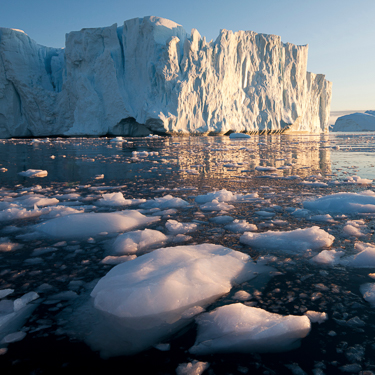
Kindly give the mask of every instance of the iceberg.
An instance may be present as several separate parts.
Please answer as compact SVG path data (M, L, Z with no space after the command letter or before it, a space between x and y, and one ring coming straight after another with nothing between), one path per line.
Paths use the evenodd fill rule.
M359 112L339 117L332 128L332 132L348 132L371 131L375 131L375 111L370 110L363 113L359 113Z
M0 27L0 138L63 135L72 136L83 135L146 136L151 133L170 134L216 134L254 132L280 132L286 130L313 133L328 132L332 84L326 80L324 75L307 72L308 45L300 46L282 42L279 36L246 31L221 30L216 40L209 42L194 28L189 35L181 25L169 20L153 16L126 20L123 25L98 28L87 28L66 34L66 48L50 48L38 44L22 31Z

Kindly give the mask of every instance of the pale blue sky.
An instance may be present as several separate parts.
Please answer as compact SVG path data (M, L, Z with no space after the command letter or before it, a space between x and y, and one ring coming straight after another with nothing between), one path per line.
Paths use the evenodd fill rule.
M21 29L39 44L55 47L64 47L66 33L86 27L99 27L108 26L114 23L121 24L127 19L152 15L168 18L182 25L189 32L193 27L209 40L216 39L220 29L243 30L251 30L263 33L280 35L283 42L298 44L309 44L309 71L325 74L327 79L333 82L333 96L331 110L358 110L375 109L375 0L203 0L175 1L167 0L1 0L0 26Z

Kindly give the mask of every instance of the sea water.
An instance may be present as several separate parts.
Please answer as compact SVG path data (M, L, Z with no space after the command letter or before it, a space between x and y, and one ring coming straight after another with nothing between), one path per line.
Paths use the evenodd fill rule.
M157 374L173 374L178 369L199 367L212 374L243 373L265 374L300 373L329 374L347 372L357 373L362 370L375 371L375 310L365 298L360 286L371 283L375 267L351 268L341 262L324 264L311 261L322 251L341 252L343 258L356 255L361 244L374 244L374 212L354 212L347 214L305 211L303 202L341 192L360 193L373 190L375 138L373 133L336 133L322 136L289 135L255 136L249 139L233 139L218 137L82 138L9 139L0 141L0 179L1 183L0 218L0 310L2 321L0 328L2 335L0 365L3 373L108 373L132 371ZM109 255L114 257L110 249L118 234L107 229L82 238L59 238L43 235L36 229L45 222L74 214L115 213L129 208L149 217L159 214L160 221L135 228L156 230L172 238L166 246L212 244L221 245L249 255L256 262L266 262L273 270L273 274L264 274L239 285L207 307L207 311L237 302L235 295L251 296L242 303L282 315L304 315L308 310L327 314L328 319L312 324L311 332L302 342L301 347L284 353L226 353L203 355L188 353L196 338L197 325L194 321L158 345L134 355L104 359L87 345L77 324L70 324L73 318L79 322L80 306L87 300L96 284L115 264L102 261ZM304 229L318 226L334 239L333 244L314 251L290 251L252 246L239 239L244 235L240 228L252 228L251 233ZM225 190L239 196L251 196L255 199L226 201L227 208L207 209L195 197ZM156 204L142 208L142 203L170 195L188 203L184 206L162 208ZM100 203L111 193L121 193L124 200L133 202L128 205ZM32 169L46 171L46 177L24 177L18 173ZM174 234L168 228L190 223L185 233ZM143 252L152 252L157 246L146 247ZM237 220L235 230L227 225ZM358 230L348 230L348 225Z

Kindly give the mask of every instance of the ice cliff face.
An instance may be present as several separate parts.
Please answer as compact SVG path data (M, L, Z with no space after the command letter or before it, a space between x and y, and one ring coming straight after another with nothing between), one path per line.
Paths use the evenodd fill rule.
M174 133L223 134L231 130L236 132L271 130L279 130L293 124L292 130L316 133L327 131L331 96L331 83L325 80L323 75L306 72L308 47L282 43L278 36L245 31L235 32L222 30L216 41L208 43L194 28L189 36L181 26L171 21L156 17L127 20L121 28L116 25L104 28L86 29L66 34L66 49L49 48L37 44L20 30L0 28L0 137L56 135L143 135L151 132Z

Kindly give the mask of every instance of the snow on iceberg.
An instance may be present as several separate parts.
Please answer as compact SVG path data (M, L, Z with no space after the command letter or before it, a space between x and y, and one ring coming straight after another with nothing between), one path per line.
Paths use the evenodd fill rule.
M215 41L208 42L194 29L188 34L180 24L158 17L150 16L125 21L123 25L98 28L86 28L66 34L66 48L50 48L39 45L23 32L1 27L0 110L0 138L16 136L66 135L87 135L148 136L150 132L171 133L225 134L229 131L241 132L281 130L286 129L316 133L328 131L332 84L326 80L324 75L307 72L308 46L297 46L281 42L280 36L261 34L251 31L237 31L221 30Z
M361 193L347 193L345 192L328 195L317 199L303 202L304 209L314 210L318 210L323 212L336 213L348 214L369 213L375 213L375 193L371 191L365 191Z
M79 329L86 324L90 334L86 336L87 332L83 334L88 344L95 350L100 350L103 357L136 353L165 340L179 329L191 322L192 318L204 308L221 296L229 292L233 284L254 278L257 273L268 272L271 268L253 263L248 255L218 245L202 244L158 249L128 262L115 266L97 284L91 293L93 309L87 308L79 313L80 317ZM90 315L93 317L95 324L91 324Z
M161 219L158 217L147 217L136 211L128 210L111 213L81 213L60 217L38 224L34 228L35 230L51 237L64 238L82 238L96 236L100 233L104 232L113 233L127 231L139 226L151 224Z
M196 318L198 325L198 332L195 344L189 351L194 354L200 354L202 355L216 353L239 352L245 353L254 352L262 353L271 352L283 352L299 348L301 339L307 336L311 328L310 319L306 316L294 316L290 315L286 316L268 312L260 308L246 306L240 303L233 304L220 307L209 313L204 313Z
M261 233L257 233L245 232L240 238L240 242L255 248L261 248L269 250L296 252L302 252L308 250L317 250L321 248L331 246L335 238L335 237L316 226L314 227L283 232L277 231L269 231Z

